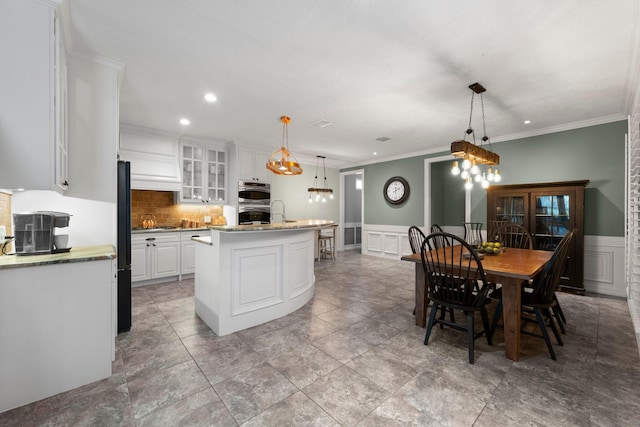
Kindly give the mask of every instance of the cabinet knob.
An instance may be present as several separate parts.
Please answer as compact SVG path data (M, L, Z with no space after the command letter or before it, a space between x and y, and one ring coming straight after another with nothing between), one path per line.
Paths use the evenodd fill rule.
M62 184L63 186L67 186L68 188L69 184L67 180L66 179Z

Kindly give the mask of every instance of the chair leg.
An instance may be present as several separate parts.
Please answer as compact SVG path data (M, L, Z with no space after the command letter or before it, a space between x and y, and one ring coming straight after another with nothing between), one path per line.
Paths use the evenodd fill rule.
M498 325L499 320L501 316L503 307L502 301L501 297L496 308L493 319L491 327L491 334L492 338Z
M452 307L449 307L450 317L451 322L454 323L455 323L455 319L454 310Z
M550 308L546 308L543 313L548 319L549 323L549 327L550 326L558 344L562 346L564 345L560 334L557 329L555 324L554 317Z
M563 323L567 323L566 318L563 312L556 294L554 292L554 297L555 307L557 307L557 310L561 320L562 320Z
M552 360L557 360L556 356L551 343L549 335L546 328L546 323L541 312L539 308L535 308L534 310L538 325L541 331L549 352L551 356Z
M447 308L443 306L440 306L440 320L444 320L445 318ZM444 327L444 323L440 323L440 329L443 329ZM436 307L434 304L434 308Z
M474 312L466 312L467 328L468 349L469 357L469 363L474 365L474 335L475 337L474 330Z
M483 307L481 311L481 315L485 332L486 338L487 338L487 342L489 345L493 345L492 342L492 331L489 326L488 313L486 309L486 307Z
M561 318L557 304L551 307L551 309L555 318L557 322L558 328L559 326L561 334L566 334L566 329L565 331L563 320L562 322Z
M435 321L436 313L438 309L439 305L434 303L430 313L426 332L425 336L424 345L428 345L428 341ZM444 312L444 307L442 310L443 314Z

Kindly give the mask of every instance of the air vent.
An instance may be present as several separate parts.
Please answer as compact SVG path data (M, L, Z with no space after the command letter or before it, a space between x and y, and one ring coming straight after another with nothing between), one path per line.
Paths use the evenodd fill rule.
M379 137L375 139L378 141L385 142L391 139L392 138L386 137Z
M317 127L322 128L327 127L333 124L333 122L323 119L322 119L315 122L312 122L311 125Z

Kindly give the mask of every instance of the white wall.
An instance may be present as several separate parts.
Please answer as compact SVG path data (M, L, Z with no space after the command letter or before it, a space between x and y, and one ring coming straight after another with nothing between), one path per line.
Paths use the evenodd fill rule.
M116 203L103 202L63 196L53 191L34 191L16 192L12 197L12 213L20 213L40 210L66 212L72 215L68 227L56 229L56 234L69 234L69 246L73 247L110 244L115 246L116 240L115 227Z

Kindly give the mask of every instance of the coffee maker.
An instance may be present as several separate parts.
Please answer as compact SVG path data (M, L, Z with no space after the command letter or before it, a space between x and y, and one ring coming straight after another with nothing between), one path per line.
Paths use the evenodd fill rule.
M27 213L13 214L15 242L15 249L16 255L35 255L68 252L71 248L57 248L55 245L55 229L67 227L69 223L70 214L61 212L45 211L37 211Z

